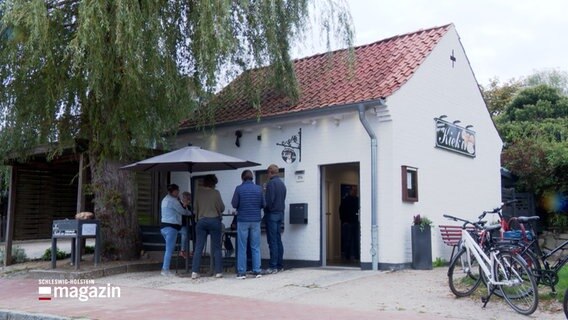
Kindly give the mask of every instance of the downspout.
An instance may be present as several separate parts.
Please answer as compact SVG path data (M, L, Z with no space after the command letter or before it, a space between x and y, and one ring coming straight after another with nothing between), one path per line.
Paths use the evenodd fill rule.
M365 107L362 103L358 105L359 118L361 123L367 132L371 140L371 238L371 248L370 252L372 257L372 271L378 271L378 229L377 220L378 212L377 201L378 195L377 190L378 164L377 160L378 150L377 137L366 117Z

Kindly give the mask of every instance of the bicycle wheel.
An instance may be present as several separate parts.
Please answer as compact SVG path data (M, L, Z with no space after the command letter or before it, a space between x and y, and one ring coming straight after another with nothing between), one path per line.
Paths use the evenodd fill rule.
M481 282L479 263L474 256L470 254L469 260L467 250L463 249L457 254L452 261L448 270L449 286L452 292L458 297L463 297L471 295L478 287Z
M505 284L498 285L498 290L500 290L507 303L517 312L524 315L530 315L535 311L538 305L538 290L536 281L531 272L524 261L524 259L517 255L509 252L500 252L497 257L497 262L494 267L494 273L497 282L504 282Z
M541 274L541 267L538 259L533 252L529 249L525 250L526 248L522 246L509 246L511 245L500 248L501 252L507 252L513 254L517 254L523 259L538 285L540 280ZM504 298L503 294L498 287L494 292L495 295L501 298ZM484 284L487 284L487 280L485 274L482 274L482 280Z

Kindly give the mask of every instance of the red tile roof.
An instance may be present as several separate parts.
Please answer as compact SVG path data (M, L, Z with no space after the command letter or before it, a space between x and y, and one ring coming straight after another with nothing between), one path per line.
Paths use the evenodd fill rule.
M374 100L391 95L410 79L417 69L452 25L447 25L396 36L373 43L354 48L354 64L350 66L347 62L348 50L342 50L311 56L293 61L300 94L298 101L292 105L290 99L277 91L262 84L262 80L266 75L266 68L254 69L239 76L216 96L223 103L214 111L212 120L216 124L270 117L285 114ZM255 108L247 97L246 86L255 86L260 89L260 108ZM186 120L180 125L183 129L197 125L193 120Z

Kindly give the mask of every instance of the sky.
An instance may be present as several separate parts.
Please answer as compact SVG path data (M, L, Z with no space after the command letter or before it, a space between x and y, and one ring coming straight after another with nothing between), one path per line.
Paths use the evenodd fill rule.
M355 30L355 45L363 45L396 35L453 23L459 35L478 82L483 85L487 84L491 78L497 77L502 81L529 75L537 71L553 69L568 71L568 0L345 0L350 9ZM320 36L311 36L294 50L294 59L326 51L326 47Z

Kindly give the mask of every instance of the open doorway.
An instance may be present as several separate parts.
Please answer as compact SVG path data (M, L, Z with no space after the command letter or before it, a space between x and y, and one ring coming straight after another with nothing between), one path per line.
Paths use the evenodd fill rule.
M336 164L321 166L322 222L322 266L343 266L356 267L360 266L360 241L359 202L360 168L359 163L348 163L344 164ZM339 214L342 207L343 217Z

